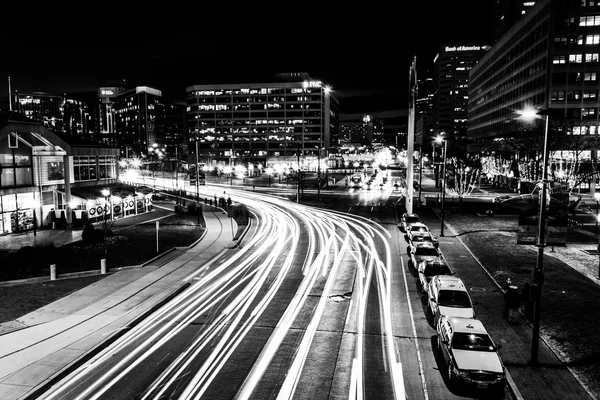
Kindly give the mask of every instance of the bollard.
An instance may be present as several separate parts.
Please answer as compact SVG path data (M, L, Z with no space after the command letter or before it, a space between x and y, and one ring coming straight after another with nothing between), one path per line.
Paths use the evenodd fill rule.
M105 274L107 273L106 264L106 259L101 259L100 267L101 271L101 274Z
M51 264L50 267L50 280L55 280L57 279L56 264Z

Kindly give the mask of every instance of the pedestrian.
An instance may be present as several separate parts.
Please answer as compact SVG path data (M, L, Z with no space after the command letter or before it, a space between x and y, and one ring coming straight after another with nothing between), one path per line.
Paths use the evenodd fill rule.
M230 207L231 207L232 203L232 201L230 197L228 197L227 200L227 206Z

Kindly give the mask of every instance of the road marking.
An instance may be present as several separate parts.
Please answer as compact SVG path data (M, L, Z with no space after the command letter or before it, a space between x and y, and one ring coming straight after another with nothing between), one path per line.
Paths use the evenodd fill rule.
M405 289L408 303L408 307L410 315L414 341L417 352L417 356L419 367L419 373L421 377L422 387L423 387L424 399L427 400L429 399L428 395L427 386L425 381L425 377L419 344L416 329L414 318L414 315L409 294L407 279L404 264L403 259L404 258L400 257L401 263Z

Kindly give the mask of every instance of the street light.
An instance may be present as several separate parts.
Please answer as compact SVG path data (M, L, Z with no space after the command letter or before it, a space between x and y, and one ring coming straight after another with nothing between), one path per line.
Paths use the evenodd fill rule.
M545 121L543 155L542 184L540 199L539 219L537 244L538 250L537 265L533 272L533 293L534 303L533 326L531 354L531 365L539 365L538 355L539 351L540 321L541 313L541 296L543 280L543 256L545 244L545 239L546 199L546 189L548 177L547 173L548 161L548 137L549 115L547 109L545 112ZM530 107L518 112L520 118L526 121L531 121L542 117L532 108Z
M269 167L270 168L266 168L265 172L268 174L269 180L269 188L271 185L271 175L273 174L274 170L273 168Z
M107 243L106 239L107 231L107 217L106 219L108 212L108 200L110 193L111 192L107 189L103 189L101 192L105 199L104 216L103 236L105 255L107 252Z
M444 217L445 213L444 209L445 203L446 179L446 168L447 146L447 139L441 136L440 136L435 140L440 143L443 142L444 144L443 162L442 177L442 191L441 214L441 229L440 236L444 237ZM412 188L407 188L408 190L412 190Z
M600 197L600 193L595 191L594 196L596 203L596 219L595 234L598 235L598 216L599 218L598 212Z

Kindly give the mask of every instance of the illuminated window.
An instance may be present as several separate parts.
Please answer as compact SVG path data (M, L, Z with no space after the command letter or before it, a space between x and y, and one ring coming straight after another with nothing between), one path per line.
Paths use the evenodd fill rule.
M586 38L586 45L592 45L599 44L600 42L600 36L599 34L595 34L593 35L587 35Z
M595 72L586 72L584 75L584 81L596 81L597 79L597 73Z
M569 57L569 62L572 63L582 63L583 61L583 54L570 54Z
M583 108L582 111L582 116L595 116L595 113L596 109L594 108Z
M600 26L600 16L581 16L583 17L579 17L579 26Z
M585 61L586 63L593 62L598 62L599 53L587 53L585 56Z
M554 56L553 60L553 64L566 64L566 55L561 55L557 56Z

